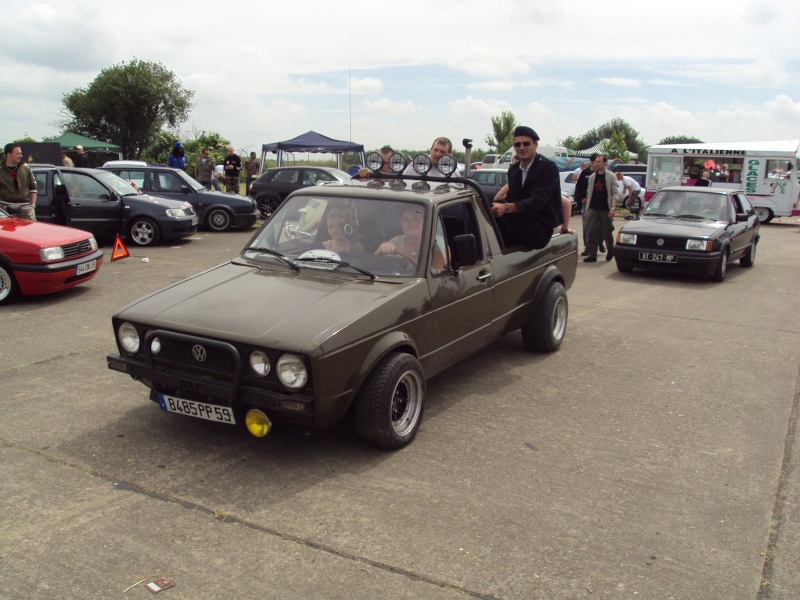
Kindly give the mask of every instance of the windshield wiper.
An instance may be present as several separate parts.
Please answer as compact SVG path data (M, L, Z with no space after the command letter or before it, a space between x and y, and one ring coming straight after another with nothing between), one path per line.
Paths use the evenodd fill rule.
M279 252L272 250L268 248L261 248L252 246L245 249L245 251L253 251L269 255L277 258L296 271L300 270L298 266L290 259L285 255Z
M677 216L680 218L689 218L706 219L710 219L710 217L701 215L687 214L682 214Z
M643 216L648 216L667 217L674 217L674 215L672 215L665 213L651 212L647 212L649 213L643 213L642 217Z
M373 280L377 277L371 272L351 264L347 262L325 257L326 258L320 257L311 258L309 257L305 258L301 258L295 259L295 262L305 262L316 263L335 264L344 267L348 267L366 276Z

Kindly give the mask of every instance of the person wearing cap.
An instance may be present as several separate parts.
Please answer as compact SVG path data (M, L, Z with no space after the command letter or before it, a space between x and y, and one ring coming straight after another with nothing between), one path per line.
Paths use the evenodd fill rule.
M178 168L176 169L186 170L187 162L185 155L185 150L183 144L179 141L174 143L173 149L168 158L168 166L172 168Z
M555 228L564 222L558 169L553 162L537 153L539 136L531 127L519 126L514 129L514 149L519 162L510 166L508 172L508 181L509 187L505 202L493 202L491 210L498 222L506 247L511 247L521 244L532 249L542 248L548 244Z
M75 166L81 168L89 168L88 160L87 156L84 154L84 150L82 145L78 145L74 148L77 154L75 162Z
M0 208L23 219L35 221L35 207L37 195L37 184L29 166L22 161L23 155L20 145L12 142L5 145L5 157L0 168Z

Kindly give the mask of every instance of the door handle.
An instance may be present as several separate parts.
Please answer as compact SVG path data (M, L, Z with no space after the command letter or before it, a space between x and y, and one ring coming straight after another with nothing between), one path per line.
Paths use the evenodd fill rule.
M490 272L482 271L477 275L476 279L479 281L483 281L488 279L492 276Z

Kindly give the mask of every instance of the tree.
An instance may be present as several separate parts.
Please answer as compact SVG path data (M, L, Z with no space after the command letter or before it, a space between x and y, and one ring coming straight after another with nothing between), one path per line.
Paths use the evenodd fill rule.
M612 134L610 139L604 143L601 149L603 156L611 160L618 158L625 164L629 163L630 159L630 156L626 146L625 135L620 131Z
M605 139L610 139L614 133L622 133L628 150L637 154L640 162L646 161L648 149L649 148L645 142L640 139L639 134L631 125L621 118L615 118L596 128L591 130L576 138L571 136L562 141L563 145L576 150L581 150L589 148L599 143Z
M160 63L139 60L135 58L129 63L125 62L102 70L87 88L78 88L63 96L65 111L64 129L96 139L107 140L122 147L126 158L139 159L146 148L153 144L159 131L165 127L176 128L187 119L191 109L194 92L184 89L177 77Z
M513 132L518 124L513 113L509 111L503 111L499 117L492 117L491 122L494 135L487 136L486 141L490 148L501 154L510 148L513 143Z
M695 143L704 143L699 139L691 136L679 135L675 136L669 136L664 138L658 142L658 145L686 144Z
M14 143L34 143L38 141L31 137L30 136L30 135L26 132L23 137L14 140Z

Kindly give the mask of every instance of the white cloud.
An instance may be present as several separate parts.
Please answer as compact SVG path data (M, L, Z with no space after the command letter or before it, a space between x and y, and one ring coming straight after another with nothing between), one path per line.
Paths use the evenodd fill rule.
M599 78L600 83L601 82L609 85L627 88L637 88L641 86L641 82L636 79L625 78L619 77L603 77Z
M393 101L386 98L382 98L373 101L365 100L362 104L365 110L377 115L389 116L394 117L405 115L412 115L416 113L417 109L413 101L409 100L398 102Z
M371 77L364 78L352 77L350 80L350 89L353 94L358 95L371 95L379 93L384 87L383 83L380 79Z

